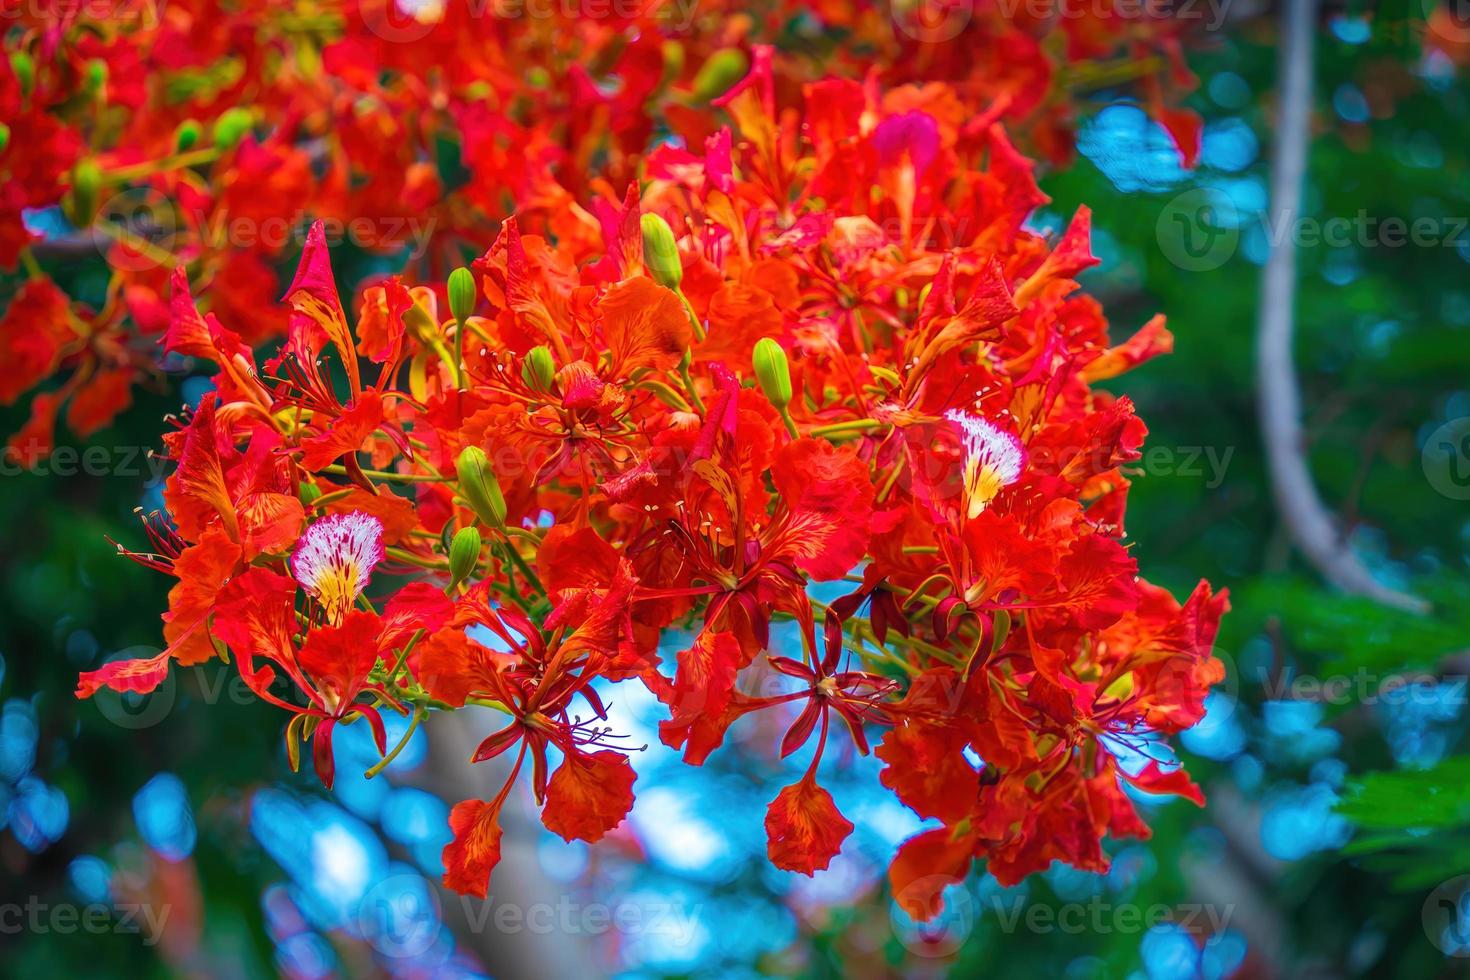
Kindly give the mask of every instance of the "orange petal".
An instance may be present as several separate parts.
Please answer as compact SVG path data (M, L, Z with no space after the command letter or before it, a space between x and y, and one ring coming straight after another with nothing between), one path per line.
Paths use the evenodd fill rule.
M811 876L815 870L826 869L854 828L839 812L830 794L809 774L798 782L783 788L768 808L765 825L768 836L768 857L777 867Z

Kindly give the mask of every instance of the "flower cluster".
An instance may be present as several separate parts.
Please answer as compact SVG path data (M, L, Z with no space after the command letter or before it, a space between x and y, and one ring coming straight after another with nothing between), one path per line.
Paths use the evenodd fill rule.
M152 690L174 668L226 654L254 692L292 715L285 734L293 763L309 743L317 774L330 786L335 726L366 723L389 759L380 711L423 717L473 704L501 713L470 760L513 759L500 792L453 808L444 883L483 896L500 854L500 809L526 763L545 826L567 839L599 840L633 804L634 770L603 705L609 686L643 684L668 708L659 737L697 766L756 715L784 726L780 755L814 746L806 774L776 794L764 818L774 865L807 874L826 867L853 828L817 781L819 761L835 741L883 760L882 787L936 826L903 844L889 872L895 895L914 916L934 915L943 883L962 878L975 858L1007 884L1058 860L1093 871L1107 868L1104 837L1148 835L1128 790L1203 798L1168 753L1167 738L1196 722L1223 666L1210 653L1226 599L1203 582L1184 603L1141 579L1124 538L1128 472L1146 432L1130 401L1091 387L1172 346L1161 317L1114 346L1100 308L1075 282L1092 258L1085 210L1059 236L1038 235L1025 222L1045 198L1002 126L999 106L975 116L953 88L820 79L783 105L770 49L756 48L751 71L717 101L729 124L646 155L642 183L597 194L548 234L508 218L484 254L437 289L387 277L342 306L319 225L286 294L286 341L263 365L225 317L198 313L183 269L175 272L165 349L215 364L214 388L168 435L167 513L147 520L154 550L130 556L173 577L162 654L84 673L77 692ZM772 650L774 621L794 622L800 644ZM812 597L813 582L840 592L830 603ZM689 636L676 655L660 655L671 636Z
M795 108L802 85L830 74L893 83L944 81L976 130L1002 118L1049 157L1066 156L1075 94L1102 87L1134 86L1192 158L1199 142L1198 119L1172 102L1194 84L1179 57L1178 24L1139 7L1075 10L1046 0L1021 5L844 3L799 4L784 0L609 0L583 5L514 0L400 4L393 0L329 3L275 0L221 6L206 0L83 2L53 5L15 2L5 15L6 59L0 59L0 270L25 266L28 278L0 319L0 405L36 390L29 422L5 451L27 465L49 453L60 412L79 439L93 434L129 404L136 384L159 376L156 340L168 324L168 274L181 263L207 306L252 345L281 334L287 321L272 309L280 263L298 253L309 218L323 219L343 238L428 282L488 247L500 220L514 211L526 229L559 238L572 225L603 220L580 204L636 177L650 145L676 136L700 144L717 118L710 103L746 73L756 42L773 42L777 104ZM107 284L67 283L66 269L86 253L106 255Z

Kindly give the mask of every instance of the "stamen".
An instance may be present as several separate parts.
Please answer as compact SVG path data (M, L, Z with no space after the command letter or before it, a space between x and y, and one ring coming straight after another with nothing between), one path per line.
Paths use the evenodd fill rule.
M292 555L290 564L293 575L306 591L321 604L330 623L338 623L361 595L374 568L384 558L383 525L379 519L363 511L326 516L310 526L300 539Z
M944 418L959 425L965 450L964 484L967 500L967 517L972 519L978 516L1003 488L1017 482L1025 462L1025 451L1019 439L982 418L957 409L945 411Z

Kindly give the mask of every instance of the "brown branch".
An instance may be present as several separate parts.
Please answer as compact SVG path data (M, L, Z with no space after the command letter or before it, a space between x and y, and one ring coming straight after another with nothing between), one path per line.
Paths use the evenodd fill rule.
M1257 354L1258 405L1272 487L1280 515L1296 547L1328 581L1347 592L1364 596L1394 608L1423 614L1430 607L1424 599L1378 583L1348 544L1318 492L1308 465L1301 421L1301 399L1292 354L1296 267L1294 235L1283 234L1272 244L1262 281ZM1288 230L1299 217L1307 164L1312 94L1313 42L1317 0L1289 0L1282 7L1283 35L1279 61L1280 108L1272 160L1272 201L1277 220Z

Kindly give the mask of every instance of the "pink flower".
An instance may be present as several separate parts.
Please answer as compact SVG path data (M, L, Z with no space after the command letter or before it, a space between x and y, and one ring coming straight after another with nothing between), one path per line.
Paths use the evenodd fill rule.
M300 538L290 560L292 574L307 592L321 604L330 623L339 623L364 590L374 568L384 557L383 526L378 518L360 511L326 516L312 524Z
M1003 488L1018 481L1025 461L1025 451L1019 439L982 418L960 410L950 409L943 416L960 427L965 453L964 486L968 502L967 517L972 519L978 516Z

